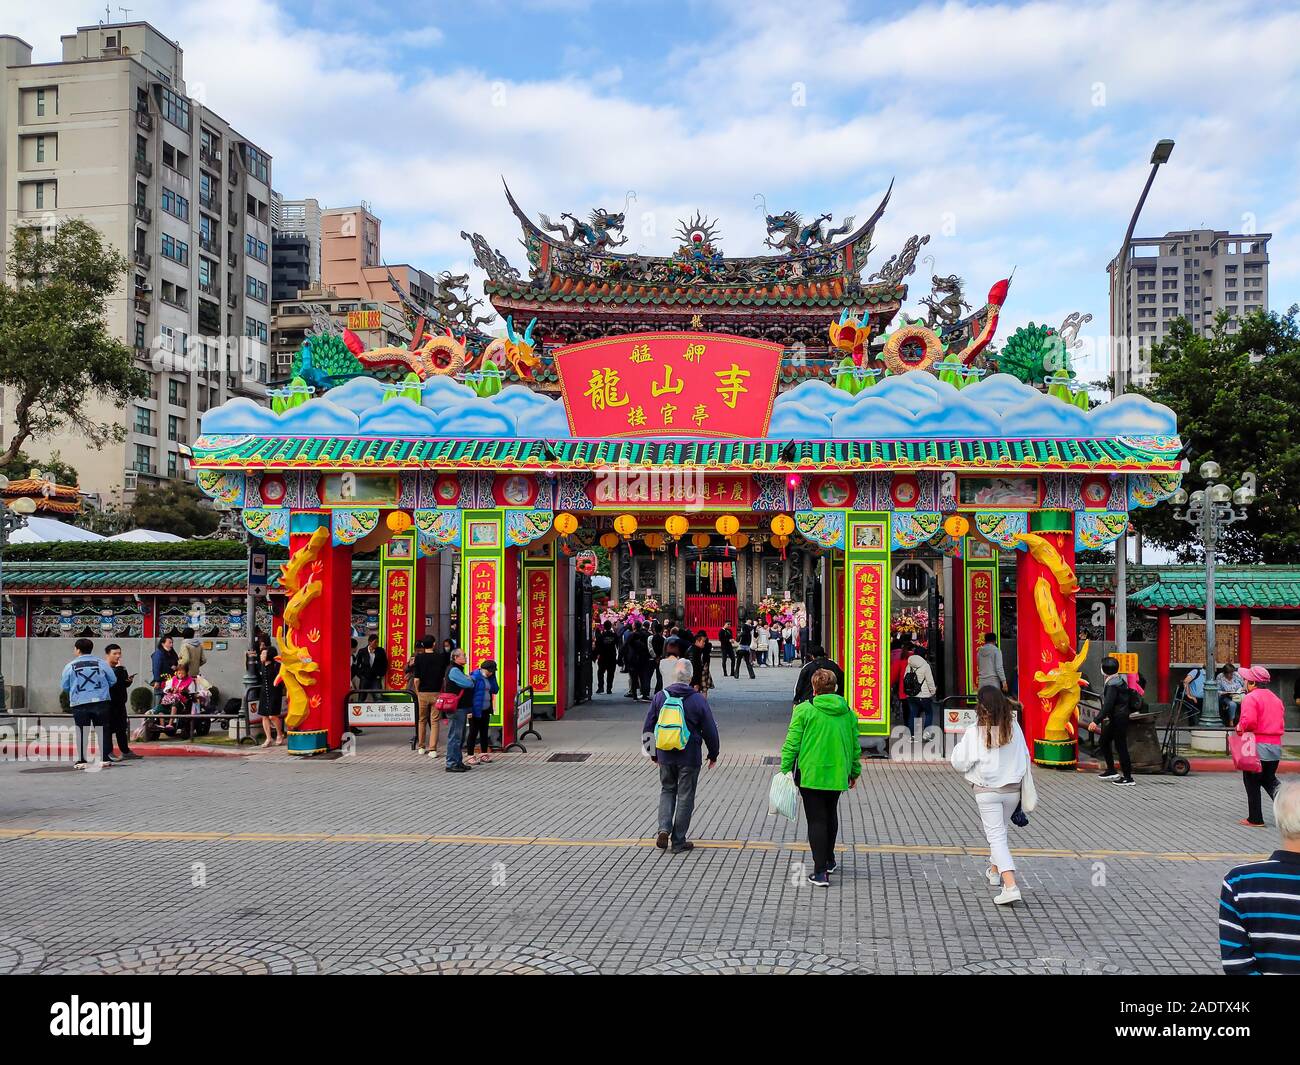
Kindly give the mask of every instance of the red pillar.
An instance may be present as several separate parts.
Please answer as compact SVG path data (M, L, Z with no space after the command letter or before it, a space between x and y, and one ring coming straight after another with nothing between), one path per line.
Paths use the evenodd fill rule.
M1253 651L1252 642L1251 608L1243 606L1240 610L1240 617L1238 641L1238 651L1239 665L1246 666L1251 665Z
M1170 610L1162 609L1157 614L1157 701L1162 704L1170 702L1170 679L1171 631Z

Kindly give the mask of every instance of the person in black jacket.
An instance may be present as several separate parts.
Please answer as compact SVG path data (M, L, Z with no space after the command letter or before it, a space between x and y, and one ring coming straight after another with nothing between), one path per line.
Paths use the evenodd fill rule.
M388 671L388 658L386 652L379 644L379 636L372 633L368 638L366 647L357 652L353 671L357 678L360 691L377 691L381 690Z
M129 740L130 727L127 708L129 688L134 679L121 664L122 652L120 645L110 644L105 649L105 658L116 679L110 690L110 711L105 734L116 738L119 757L113 758L111 747L106 745L105 756L107 760L114 761L139 759L143 756L130 751Z
M1102 709L1096 720L1088 724L1089 731L1100 734L1101 751L1106 763L1106 771L1098 778L1122 786L1133 786L1132 768L1127 742L1129 722L1131 691L1124 677L1119 672L1119 663L1112 655L1102 659L1102 669L1104 676ZM1116 774L1112 746L1119 752L1120 772Z
M648 635L644 623L638 622L634 627L625 644L625 659L630 685L628 697L641 701L649 701L651 696L650 687L650 680L653 664Z
M835 694L844 695L844 674L840 666L826 656L825 648L820 645L815 645L809 650L812 658L802 669L797 680L792 704L796 706L813 698L812 676L818 669L825 669L833 673L836 678Z
M612 622L606 621L598 631L593 642L593 651L597 665L598 694L612 693L619 648L618 636L614 632Z
M702 630L695 635L688 656L693 666L692 681L692 688L706 695L708 690L714 686L711 677L711 644L705 632Z
M733 646L734 634L729 624L724 623L719 633L720 654L724 677L733 676L738 677L738 663Z

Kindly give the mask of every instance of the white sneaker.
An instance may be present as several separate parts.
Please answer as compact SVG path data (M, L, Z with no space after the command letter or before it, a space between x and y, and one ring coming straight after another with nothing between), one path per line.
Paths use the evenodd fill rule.
M426 753L426 749L423 747L417 747L415 752L419 755L422 755Z
M431 749L427 752L427 756L431 758L437 758L438 754L437 749Z
M1021 901L1022 897L1020 889L1016 886L1004 886L1002 890L993 900L995 904L1001 905L1005 905Z
M985 875L989 885L995 887L999 886L1002 882L1000 874L990 865L985 871Z

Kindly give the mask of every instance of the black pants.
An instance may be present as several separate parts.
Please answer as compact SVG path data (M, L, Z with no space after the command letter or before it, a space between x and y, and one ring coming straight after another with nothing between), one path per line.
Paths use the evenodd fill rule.
M1261 761L1261 773L1243 771L1242 775L1248 799L1248 820L1254 824L1263 824L1261 789L1269 794L1270 798L1275 798L1279 785L1277 778L1278 761Z
M1112 745L1118 754L1122 778L1127 780L1132 778L1131 761L1127 743L1128 721L1126 716L1118 719L1110 718L1103 724L1100 736L1100 751L1106 763L1106 774L1115 773L1115 766Z
M750 679L754 679L755 675L753 663L753 654L750 647L742 645L737 652L734 676L739 679L739 672L741 663L743 662L748 671Z
M480 741L483 753L489 753L491 749L489 720L491 715L485 710L484 713L476 716L471 714L468 721L464 754L465 756L474 755L476 743Z
M599 659L597 665L597 680L598 692L612 692L616 663L614 659Z
M126 703L111 706L109 714L108 726L116 740L118 752L124 755L130 753L129 738L130 728ZM111 747L106 748L111 754Z
M652 665L648 663L644 665L629 665L630 690L639 698L650 698L651 694L650 685L651 676L654 671Z
M721 657L723 668L724 676L738 676L738 663L733 646L729 644L721 648Z
M661 664L661 660L656 660L653 669L655 680L654 695L661 691L664 687Z
M814 874L825 873L834 862L834 851L838 829L838 815L837 808L842 792L800 787L808 829L808 835L814 863Z
M92 732L99 732L99 754L101 759L106 761L111 752L111 744L107 722L110 712L109 702L99 702L78 705L72 708L73 717L76 728L76 763L88 762L90 736Z

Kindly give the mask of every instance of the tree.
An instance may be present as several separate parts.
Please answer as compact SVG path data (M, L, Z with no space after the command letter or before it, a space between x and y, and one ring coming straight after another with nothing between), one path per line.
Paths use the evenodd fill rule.
M1223 469L1223 480L1235 487L1248 470L1257 474L1256 501L1247 511L1247 520L1229 526L1220 544L1222 558L1232 563L1300 563L1300 346L1300 328L1294 308L1286 315L1258 312L1242 319L1238 333L1227 332L1227 315L1221 312L1209 337L1197 335L1183 318L1174 322L1167 339L1153 348L1151 355L1152 384L1136 390L1174 409L1191 469L1182 482L1189 493L1205 486L1196 471L1203 461L1212 457ZM1134 512L1134 525L1155 544L1174 550L1184 562L1201 554L1190 527L1176 519L1171 504Z
M0 382L16 403L7 447L0 455L0 466L15 460L27 441L71 429L94 449L124 438L125 426L119 421L96 421L88 401L97 397L119 408L148 392L148 376L132 365L132 350L111 334L106 320L107 300L117 290L127 270L127 262L90 224L73 218L50 228L20 225L13 230L8 259L9 278L0 283Z
M45 479L63 486L74 487L79 485L79 475L77 470L63 459L57 450L47 459L40 461L32 459L24 451L19 451L7 461L0 463L0 473L12 480L26 479L33 469L39 469Z
M131 527L172 533L186 538L208 534L218 526L219 516L206 502L206 498L193 483L174 479L155 487L140 487L130 508Z

